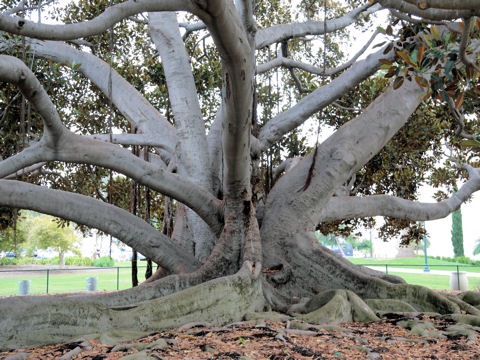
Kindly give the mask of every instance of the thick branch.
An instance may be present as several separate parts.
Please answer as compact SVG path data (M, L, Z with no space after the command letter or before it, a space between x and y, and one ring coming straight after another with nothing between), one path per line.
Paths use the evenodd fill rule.
M249 199L250 193L250 132L252 112L254 67L254 50L250 46L248 36L233 3L229 1L210 0L205 11L210 15L210 19L203 19L211 32L216 45L222 59L223 71L222 108L224 115L225 122L223 126L223 140L225 163L229 164L225 169L225 192L227 197Z
M303 123L312 115L336 100L369 76L376 72L379 68L381 64L378 59L385 58L393 58L393 53L386 55L383 54L383 48L377 52L368 56L365 60L359 61L346 71L334 80L328 84L319 88L309 95L300 100L296 105L285 111L279 114L268 122L262 129L259 136L262 152L269 147L287 133Z
M454 194L450 198L437 203L425 203L407 200L389 195L376 195L364 197L332 197L326 205L324 209L318 218L318 222L328 222L343 219L348 219L378 216L386 216L401 219L415 221L426 221L444 218L457 209L475 192L480 190L480 177L477 171L477 175L468 181Z
M364 110L362 114L344 125L319 146L313 170L311 166L314 157L312 153L293 169L282 177L271 192L267 202L262 231L271 231L280 223L292 225L299 224L294 230L311 230L318 222L318 215L340 184L344 183L360 168L382 149L385 145L405 123L421 101L422 89L414 82L406 82L398 89L394 91L391 87ZM307 190L303 188L311 170L311 183Z
M210 184L208 176L208 158L207 145L204 122L198 98L189 58L179 32L176 13L149 13L149 32L161 57L167 83L169 99L172 108L179 140L177 149L182 159L181 164L186 170L185 174L191 177L197 183L209 190Z
M480 2L477 0L463 0L459 1L443 0L402 0L414 5L421 9L422 7L427 8L440 9L453 10L465 10L480 9ZM401 2L400 0L396 2Z
M86 196L42 187L17 181L7 180L0 180L0 202L1 206L29 209L59 217L92 227L113 235L128 245L132 247L170 271L177 273L194 271L200 264L183 249L174 244L170 239L139 218L120 208Z
M108 7L104 12L91 20L79 23L60 25L40 24L15 16L0 16L0 30L15 34L46 40L71 40L99 34L104 32L118 22L129 17L143 12L170 11L184 10L194 13L197 9L194 1L184 0L130 0Z
M328 34L344 28L354 23L357 17L358 17L362 14L365 15L373 13L381 9L379 5L370 6L368 3L358 8L351 11L345 15L337 19L327 20L326 28L323 22L311 20L303 23L294 23L277 25L264 29L258 31L256 39L256 48L259 49L281 41L293 38L303 37L307 35L321 35L325 33L325 27Z
M20 60L12 56L0 55L0 81L9 82L17 86L42 117L47 132L44 136L51 137L57 137L67 131L60 119L57 111L47 94L31 70Z
M465 8L460 4L464 1L448 1L451 5L448 9L434 8L421 9L417 6L406 1L398 0L380 0L379 2L384 8L395 9L401 12L418 16L425 19L434 20L451 20L461 18L466 18L480 14L480 8L478 5L478 1L474 1L478 6Z
M144 146L157 147L164 147L164 142L160 140L152 134L131 134L123 133L121 134L101 134L89 135L91 138L104 141L111 142L115 144L128 145Z
M257 66L257 73L260 74L264 73L276 67L283 66L289 68L297 68L313 74L320 75L330 76L338 73L350 67L368 48L378 34L378 31L375 31L374 33L364 46L348 61L338 67L326 69L325 71L321 68L285 57L279 52L277 58L268 62Z
M205 126L198 98L189 58L179 31L176 13L170 12L162 13L149 13L149 32L156 46L161 58L167 84L170 103L172 108L179 140L176 149L176 156L181 160L177 162L179 175L185 176L208 191L212 189L211 183ZM202 262L206 261L215 243L215 238L206 224L193 212L187 211L188 224L195 240L195 256Z
M112 68L112 102L117 108L129 121L136 128L147 136L154 137L158 143L159 147L173 153L178 139L174 128L163 115L159 112L129 83L114 70ZM75 64L81 64L77 69L91 81L108 97L108 79L110 67L107 63L92 54L74 49L73 47L60 42L42 41L32 41L31 47L35 52L36 56L44 57L57 62Z
M200 215L205 222L210 226L216 234L222 226L221 221L222 217L220 201L203 188L181 176L167 172L166 170L149 163L131 154L128 150L113 144L84 137L70 133L65 133L53 146L42 141L5 160L0 163L0 178L11 174L18 170L42 161L60 161L101 166L126 175L141 184L176 199L185 204Z

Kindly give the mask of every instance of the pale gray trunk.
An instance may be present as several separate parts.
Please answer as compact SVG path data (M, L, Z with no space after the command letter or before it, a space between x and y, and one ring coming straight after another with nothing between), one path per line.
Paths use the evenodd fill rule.
M59 263L60 267L65 267L65 251L59 251Z
M179 140L176 147L176 155L175 160L179 174L187 176L204 188L211 192L211 184L205 127L199 103L189 60L178 27L176 13L149 13L149 28L150 34L160 54L166 78L170 102L172 107ZM186 218L195 245L194 254L201 262L205 262L214 246L215 238L207 224L191 209L187 209Z

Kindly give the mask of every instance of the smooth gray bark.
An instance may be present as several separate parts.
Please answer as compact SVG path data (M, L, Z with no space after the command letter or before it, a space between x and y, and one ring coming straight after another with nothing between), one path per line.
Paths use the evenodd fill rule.
M394 53L390 52L387 56L383 54L383 48L375 53L368 56L365 60L359 61L339 76L326 85L320 87L310 94L306 96L295 105L271 119L262 129L259 136L261 150L264 150L277 141L284 135L300 125L312 115L333 102L362 81L377 71L381 64L378 59L385 58L392 58Z
M111 69L112 77L112 104L128 119L130 123L146 136L153 138L157 146L173 153L178 140L175 128L171 125L165 117L157 110L130 84L113 69ZM109 64L89 53L78 50L64 43L49 41L32 41L30 46L37 56L42 57L63 63L80 64L77 70L85 76L103 92L105 96L109 97L108 83L110 68ZM145 141L146 146L151 141Z
M208 191L212 189L209 167L209 162L204 122L198 99L191 67L178 27L177 17L175 13L149 13L149 31L160 55L165 73L170 101L172 108L179 140L176 149L176 162L178 166L178 173L191 179ZM186 214L195 245L195 255L200 261L205 262L213 249L215 236L201 218L189 209Z
M259 30L256 37L256 48L259 49L287 39L303 37L307 35L321 35L325 33L325 26L323 22L310 20L302 23L295 23L275 25L265 29ZM354 23L357 17L361 14L367 14L374 13L382 8L377 4L372 6L367 3L341 17L335 19L327 20L326 28L326 32L329 33L342 29Z

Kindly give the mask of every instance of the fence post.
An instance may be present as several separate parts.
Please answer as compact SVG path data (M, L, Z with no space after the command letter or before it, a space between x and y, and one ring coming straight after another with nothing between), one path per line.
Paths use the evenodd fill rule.
M386 264L386 274L388 274L388 264Z
M458 290L460 290L460 286L459 273L459 266L457 263L457 278Z
M119 267L117 267L117 290L119 290Z
M47 269L47 278L46 291L47 295L49 292L49 277L50 269Z

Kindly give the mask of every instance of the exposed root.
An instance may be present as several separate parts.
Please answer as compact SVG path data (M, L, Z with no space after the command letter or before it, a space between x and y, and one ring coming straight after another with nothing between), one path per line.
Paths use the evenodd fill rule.
M110 307L78 297L77 301L62 302L58 296L54 302L51 297L44 297L44 301L33 307L28 303L0 303L0 312L2 316L0 323L2 334L0 338L0 351L25 346L63 342L73 337L93 333L97 333L114 329L128 328L134 331L158 331L159 329L176 327L194 321L204 321L214 324L224 324L240 320L245 313L263 310L265 304L259 274L260 264L257 265L254 272L251 264L247 262L237 274L215 279L162 298L140 303L133 307Z
M429 289L420 286L407 284L396 277L389 277L382 273L353 264L320 245L311 232L302 233L279 236L280 240L276 240L275 246L269 246L269 251L264 251L264 263L276 270L270 274L266 274L266 279L275 290L268 293L265 298L275 300L271 304L274 310L283 310L288 302L283 300L278 294L291 298L290 304L299 302L293 300L295 296L302 298L314 298L319 294L326 294L325 291L341 289L349 291L364 299L373 299L392 300L391 304L377 302L372 304L379 311L418 311L448 314L461 312L457 301L453 301ZM345 296L335 293L337 304L331 311L343 312L348 311L350 302L346 300ZM471 313L475 311L467 305L462 304L463 309L469 308ZM289 306L290 311L302 305ZM322 321L327 321L330 315L326 316ZM479 304L480 299L475 299ZM334 320L337 315L332 315Z
M361 322L370 321L378 321L379 319L371 309L357 295L350 291L346 290L332 290L323 292L313 298L305 305L303 310L307 313L298 317L298 319L309 323L318 324L327 324L357 321Z

